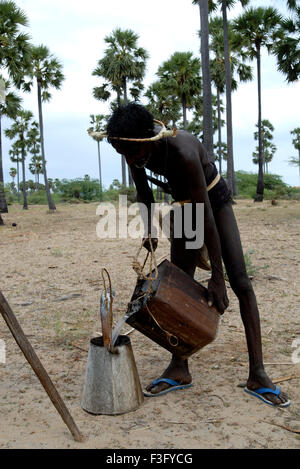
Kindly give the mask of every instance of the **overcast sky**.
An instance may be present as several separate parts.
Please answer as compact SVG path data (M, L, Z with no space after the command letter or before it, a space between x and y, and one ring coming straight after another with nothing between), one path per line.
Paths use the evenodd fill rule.
M24 10L29 20L28 32L34 45L44 44L61 61L66 78L61 89L53 92L51 101L43 105L46 159L49 177L68 178L82 177L86 174L98 178L97 145L87 134L90 114L108 113L108 106L92 97L92 88L101 84L99 79L91 75L105 49L104 38L116 28L131 29L139 35L138 45L146 49L150 56L148 61L145 82L146 87L155 80L158 66L176 51L190 51L199 57L199 40L197 34L200 28L199 9L189 0L153 0L149 2L134 0L18 0L17 5ZM298 169L287 164L288 158L297 154L289 131L300 126L299 111L300 83L287 85L283 76L277 71L275 58L264 53L262 63L262 100L263 118L270 120L275 128L274 139L277 150L273 161L269 166L269 171L282 175L285 182L292 185L299 185ZM256 145L253 136L257 119L257 86L255 81L241 85L233 95L233 117L235 169L257 172L257 166L252 164L252 154ZM107 187L114 178L121 178L119 157L107 143L103 142L101 146L103 183ZM38 120L36 92L35 88L31 94L23 95L23 108L32 110ZM8 156L10 142L4 139L4 171L6 183L10 180L8 172L12 164ZM251 0L253 6L270 4L284 10L285 0ZM241 12L240 7L234 7L229 16L234 17ZM12 123L5 120L4 129ZM225 126L222 133L226 141ZM33 177L27 169L27 177Z

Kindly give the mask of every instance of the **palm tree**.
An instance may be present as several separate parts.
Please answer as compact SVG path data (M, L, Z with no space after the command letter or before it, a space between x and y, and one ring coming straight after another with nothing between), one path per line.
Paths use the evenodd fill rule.
M33 156L32 155L31 161L29 164L29 169L31 173L35 176L35 190L39 190L40 185L39 182L39 178L40 174L43 174L42 161L42 157L37 155ZM48 180L49 182L49 177Z
M173 93L179 100L182 108L183 124L184 131L187 127L187 110L193 107L201 91L201 80L199 75L200 69L200 59L193 57L192 52L175 52L172 56L159 67L157 74L162 84L169 93Z
M19 165L22 161L22 158L20 157L21 153L21 151L20 147L16 144L18 142L15 142L11 147L11 148L9 151L10 158L12 162L17 164L17 173L16 171L17 179L17 193L18 203L20 200L20 186L19 173L20 175L19 169Z
M24 85L23 87L25 91L31 91L33 84L33 80L35 80L37 85L38 108L39 116L40 139L41 143L41 152L43 165L43 169L45 188L47 196L49 210L55 210L56 208L51 196L50 189L48 182L45 154L44 141L44 132L43 117L42 102L49 101L52 95L49 92L49 88L52 87L56 89L60 89L64 78L62 71L62 66L59 62L50 52L46 46L41 45L39 46L32 46L31 51L31 66L28 74L31 80Z
M29 37L26 33L20 32L20 28L28 26L28 21L24 12L16 6L16 4L12 1L0 0L0 69L5 69L15 85L20 86L22 82L24 74L22 72L29 62Z
M161 80L157 80L150 85L146 91L145 96L148 100L147 108L158 120L162 121L166 125L171 124L174 128L176 124L180 117L180 104L177 97L170 93L168 87L164 86L164 82Z
M10 81L6 80L0 75L0 80L2 81L3 87L5 91L5 98L2 103L0 100L0 212L4 213L8 213L7 205L5 197L4 188L3 160L2 157L3 153L2 148L2 116L5 116L11 119L15 118L18 110L20 109L20 105L21 99L13 92L7 92L10 87Z
M298 158L292 157L289 159L289 163L295 166L298 166L299 170L299 179L300 177L300 127L293 129L290 133L296 137L292 140L292 142L296 150L298 150Z
M268 174L268 163L270 163L277 149L273 142L272 143L273 137L274 127L269 120L263 119L261 123L262 144L263 164L263 172ZM258 165L258 146L255 152L253 152L253 163ZM255 140L258 140L258 130L254 134ZM255 126L258 127L258 125Z
M213 137L214 132L213 129L212 102L210 66L209 49L209 24L208 15L209 9L208 4L208 0L193 0L193 4L198 4L200 15L200 32L201 44L200 48L201 56L202 81L203 91L203 142L206 148L210 161L214 160L213 152L214 154Z
M42 162L42 158L40 155L40 139L39 126L37 122L32 122L31 127L27 133L28 141L28 151L33 155L29 167L31 173L35 175L35 181L36 185L35 189L38 189L39 185L39 174L43 174Z
M223 17L215 17L210 20L209 26L210 36L210 49L213 53L214 57L210 60L211 78L213 83L217 91L218 126L218 149L219 171L221 174L222 168L222 149L221 126L220 97L224 92L226 88L226 80L225 65L224 48ZM231 91L237 90L238 82L244 82L252 80L253 76L251 67L244 62L247 59L240 49L240 38L236 36L232 28L232 22L228 21L228 39L230 50L231 80ZM227 144L226 146L226 161L227 159ZM238 193L235 190L235 195Z
M89 131L90 130L96 132L101 132L105 130L105 126L103 122L104 121L106 121L106 117L103 115L92 115L94 114L90 115L90 121L91 127L87 130ZM100 141L98 137L97 139L95 139L97 143L98 153L98 164L99 174L100 196L100 201L102 201L103 195L102 175L101 166L100 144Z
M10 175L12 179L12 183L14 184L14 180L17 174L17 169L15 167L11 167L9 171L9 175Z
M20 110L17 114L15 121L11 127L11 128L5 130L5 135L9 138L14 140L17 136L17 140L13 143L20 149L22 160L22 176L23 182L22 186L23 196L23 209L27 211L28 207L26 189L25 163L25 159L27 154L28 142L27 135L29 128L30 122L34 116L31 111Z
M241 34L243 46L248 53L251 59L256 58L257 64L258 105L258 164L259 168L258 172L257 193L254 201L262 201L264 189L263 164L262 141L262 124L261 73L261 51L264 46L270 52L272 49L273 45L277 39L281 37L279 29L281 18L277 10L271 7L265 8L259 7L257 8L249 8L233 22L233 26L234 30Z
M104 79L105 83L99 87L94 87L93 94L96 99L107 101L111 95L109 89L117 93L117 102L120 107L122 95L125 106L128 101L128 82L135 84L131 90L133 93L133 99L136 99L143 86L142 81L145 75L146 61L149 56L146 50L138 46L137 43L139 36L129 29L125 30L118 28L109 35L103 38L108 45L103 58L98 61L98 65L92 74ZM126 163L123 155L121 160L122 168L122 184L126 186ZM129 179L132 183L130 172Z
M291 13L291 17L282 19L281 24L282 38L275 44L274 49L277 59L278 70L283 73L286 77L287 82L293 82L299 79L300 75L300 7L296 0L287 0L287 5Z
M233 141L232 120L232 110L231 93L232 89L231 76L230 51L227 15L227 10L233 7L237 2L237 0L209 0L209 11L211 12L216 10L219 5L222 11L223 27L224 59L225 59L226 95L226 118L227 140L228 157L227 160L227 183L230 189L235 196L237 193L237 188L234 173ZM244 8L249 2L249 0L238 0Z

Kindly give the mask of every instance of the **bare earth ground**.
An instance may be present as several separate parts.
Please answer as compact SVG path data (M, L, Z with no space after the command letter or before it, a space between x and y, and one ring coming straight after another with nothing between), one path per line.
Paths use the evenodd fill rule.
M8 215L4 215L6 225L0 228L0 264L1 288L38 355L68 407L79 428L89 439L84 443L76 443L16 344L2 318L0 316L0 338L6 342L6 364L0 364L0 448L148 448L152 449L193 448L300 448L300 417L300 364L292 362L292 341L300 337L299 302L299 263L300 203L280 201L278 206L272 206L269 200L259 205L249 201L240 201L234 208L239 224L245 252L254 251L251 257L255 270L253 281L260 309L265 363L268 374L274 379L295 375L299 376L278 384L289 396L293 404L287 409L276 409L247 394L238 385L246 381L248 372L246 343L236 298L228 287L230 306L222 318L218 337L214 342L191 357L189 362L194 384L191 388L154 398L147 398L137 411L117 416L94 416L82 411L80 404L90 338L100 331L99 298L102 290L101 267L107 267L117 294L114 303L114 321L122 317L135 285L136 275L130 266L140 244L140 240L100 240L96 235L96 204L60 205L54 214L47 213L46 207L32 205L27 213L18 207L11 207ZM158 377L169 362L170 354L135 330L130 336L142 387ZM157 251L157 258L168 255L169 242L162 240ZM197 271L197 280L207 278L207 272ZM130 327L125 324L122 333L129 331ZM10 226L14 221L18 227Z

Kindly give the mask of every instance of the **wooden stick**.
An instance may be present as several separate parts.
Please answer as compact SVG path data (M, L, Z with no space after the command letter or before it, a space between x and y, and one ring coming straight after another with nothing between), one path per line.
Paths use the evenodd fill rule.
M80 432L62 399L58 392L31 345L23 331L14 314L0 290L0 311L11 332L22 352L38 378L48 395L53 404L74 437L75 441L82 442L86 439Z

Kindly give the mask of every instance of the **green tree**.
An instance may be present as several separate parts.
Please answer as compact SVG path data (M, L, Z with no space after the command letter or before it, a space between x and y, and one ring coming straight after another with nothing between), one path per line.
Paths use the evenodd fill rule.
M289 162L291 165L298 166L299 170L299 179L300 177L300 127L297 128L293 129L290 133L291 133L291 135L295 136L292 141L293 144L295 149L298 150L298 158L294 157L289 158Z
M43 169L41 153L40 140L39 126L37 122L32 122L31 127L27 133L28 151L32 156L31 161L29 165L29 169L31 173L35 175L35 182L36 186L35 189L37 190L39 187L39 175L43 173Z
M274 127L269 120L263 119L261 124L262 142L263 167L263 172L268 174L268 165L271 161L277 149L273 142L272 143L273 137ZM254 164L258 164L258 147L256 147L256 151L253 154L253 160ZM258 130L254 134L255 140L258 140ZM258 124L255 125L258 127Z
M219 172L222 173L222 154L221 117L221 111L220 107L221 101L221 96L224 92L226 88L226 76L224 50L223 17L215 17L210 20L209 28L210 34L210 49L213 55L210 62L211 76L212 81L217 91L218 132L218 150ZM232 22L228 21L228 38L230 50L231 78L231 91L235 91L238 86L238 82L244 82L252 80L253 76L251 67L245 63L246 58L240 49L240 41L232 29ZM226 147L226 156L227 154L227 145ZM238 193L236 189L235 194Z
M90 117L90 121L91 127L87 130L89 131L100 132L104 132L105 128L106 120L107 120L105 116L101 114L97 115L91 114ZM100 142L99 138L98 137L97 139L95 139L97 143L98 155L98 163L99 175L100 195L100 201L102 201L103 197L102 173L101 166Z
M264 186L263 163L262 134L262 104L261 81L261 53L264 46L270 52L272 52L274 43L282 36L279 29L281 18L277 10L271 7L265 8L260 7L256 8L250 8L247 10L234 21L234 30L241 34L243 42L243 46L249 55L251 59L256 59L257 65L258 108L258 174L257 191L255 201L263 201Z
M192 52L175 52L172 56L159 67L157 74L163 85L169 94L174 94L179 100L181 104L183 120L183 128L187 129L187 109L192 108L201 92L200 65L200 60L193 56Z
M17 169L16 173L17 177L17 191L18 203L20 200L20 179L19 177L20 173L19 169L19 165L22 161L21 153L21 149L17 143L16 141L11 147L11 148L9 151L10 158L12 162L17 164Z
M56 208L51 196L47 174L45 153L44 138L43 112L42 103L50 100L51 96L48 88L60 89L64 78L62 71L62 66L58 60L52 55L47 47L42 45L37 46L32 46L31 51L31 66L28 72L30 79L24 86L24 91L31 91L35 80L37 87L38 109L39 117L40 140L41 146L41 152L43 167L44 180L49 210L55 210Z
M9 81L4 79L1 74L0 77L5 94L3 102L0 101L0 213L6 213L8 212L4 189L3 159L2 136L2 116L9 117L7 118L14 119L16 116L17 112L20 108L20 104L21 100L15 93L9 90L11 85Z
M29 36L19 30L22 28L28 26L28 21L24 12L12 1L0 0L0 69L5 69L15 85L20 86L22 82L24 74L23 71L29 63Z
M117 93L117 101L119 107L121 105L121 96L125 105L128 103L128 83L134 83L130 90L135 101L143 88L142 81L144 77L146 68L146 61L149 57L147 51L137 45L139 36L130 29L122 30L119 27L103 39L108 46L105 51L103 58L99 60L96 68L91 74L97 76L105 80L104 84L93 89L93 94L95 98L106 102L111 96L111 90ZM126 186L126 165L124 156L123 155L121 160L122 170L122 184ZM131 177L129 172L130 183L132 183Z
M20 85L22 80L22 71L27 62L28 51L29 47L28 43L29 39L28 35L20 31L20 27L24 27L28 26L28 21L26 16L22 10L18 8L13 1L0 0L0 70L5 69L16 85ZM7 212L7 205L4 195L4 182L3 177L2 158L0 164L0 192L0 225L5 225L1 216L1 211Z
M32 119L33 115L31 111L20 110L17 114L15 121L10 128L5 130L5 134L8 138L12 139L18 139L14 142L16 147L20 149L22 166L22 176L23 182L22 186L23 198L23 209L27 211L28 207L26 189L25 163L25 157L26 159L28 145L27 134L29 130L29 126Z
M299 2L297 5L297 0L287 0L287 5L290 11L291 16L287 18L283 18L281 22L281 27L282 37L275 44L274 49L277 59L278 70L283 73L286 77L287 82L293 82L299 79L300 75L300 7Z
M177 98L173 93L169 93L169 89L162 80L157 80L150 85L147 90L145 94L148 100L147 108L158 120L162 121L166 125L171 124L174 128L176 124L180 117L180 103Z
M232 86L232 82L230 54L230 47L228 25L227 14L227 10L232 8L237 2L237 0L209 0L209 11L211 12L216 11L219 6L222 12L223 28L224 60L225 68L225 79L226 101L226 119L227 141L228 154L227 163L227 183L229 187L235 196L237 193L237 187L234 174L233 136L232 123L232 102L231 98ZM249 2L249 0L239 0L239 2L244 8Z

